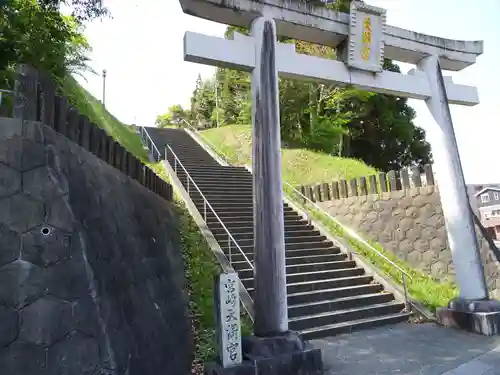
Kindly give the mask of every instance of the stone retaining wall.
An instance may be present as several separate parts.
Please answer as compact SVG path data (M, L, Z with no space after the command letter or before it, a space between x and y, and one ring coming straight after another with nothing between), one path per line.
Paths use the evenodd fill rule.
M127 176L53 130L38 123L11 119L0 121L0 373L4 375L107 374L150 375L164 373L182 375L190 372L193 355L193 346L180 243L178 236L178 219L169 203Z
M341 222L351 227L367 238L381 244L384 249L392 253L412 266L425 272L439 279L447 279L454 275L451 253L448 247L444 219L438 190L436 186L428 186L395 191L333 200L317 203ZM485 266L485 274L490 292L495 296L500 296L500 280L497 281L500 272L500 265L494 251L490 249L488 242L481 233L480 228L476 226L476 230L481 247L481 257Z

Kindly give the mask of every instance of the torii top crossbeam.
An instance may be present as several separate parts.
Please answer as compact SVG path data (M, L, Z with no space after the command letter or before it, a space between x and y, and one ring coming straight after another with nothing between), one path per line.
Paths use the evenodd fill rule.
M265 14L275 19L277 27L277 34L282 36L333 47L337 47L347 39L349 27L349 14L333 11L322 6L295 0L180 0L183 11L188 14L202 18L230 25L248 27L254 19L260 15ZM475 63L477 57L483 53L483 41L462 41L446 39L419 33L392 26L387 26L384 34L385 48L385 57L397 61L416 64L423 58L430 55L439 56L442 70L459 71Z

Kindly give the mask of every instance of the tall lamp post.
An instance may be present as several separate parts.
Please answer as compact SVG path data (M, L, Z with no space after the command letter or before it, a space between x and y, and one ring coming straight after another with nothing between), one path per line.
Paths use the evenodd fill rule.
M105 107L105 103L106 85L106 76L107 72L106 69L103 69L102 74L102 102L104 107Z
M215 83L215 96L216 114L216 123L218 129L219 127L219 114L218 97L218 79L217 74L216 72Z

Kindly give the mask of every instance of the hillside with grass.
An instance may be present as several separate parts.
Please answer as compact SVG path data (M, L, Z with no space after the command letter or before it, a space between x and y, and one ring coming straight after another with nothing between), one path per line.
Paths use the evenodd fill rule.
M147 154L143 148L139 137L137 137L133 128L120 122L119 120L106 110L101 101L98 100L83 87L71 76L67 75L61 82L61 91L82 115L86 115L90 121L102 128L109 135L137 157L144 161L147 160Z
M368 166L361 161L355 159L336 157L320 152L297 148L298 149L282 149L282 157L283 179L293 186L360 177L375 173L375 169ZM381 245L373 241L368 241L377 251L396 264L410 276L412 280L406 280L410 294L433 312L438 307L445 305L459 293L455 283L439 281L420 271L415 269L389 252L384 250ZM200 140L204 142L220 155L227 158L232 164L239 165L251 164L251 128L247 125L234 125L199 131ZM397 284L402 286L401 272L373 251L349 236L343 228L330 218L310 204L306 204L285 186L284 191L295 204L308 212L310 216L322 224L332 235L342 239L359 255L368 261Z
M289 183L293 185L302 185L343 179L347 179L364 176L376 173L375 169L358 160L350 158L344 158L332 156L325 153L303 148L295 148L291 149L282 149L282 166L283 178ZM248 125L233 125L217 128L212 128L199 133L218 150L225 154L231 161L234 165L251 165L251 155L252 151L251 142L251 127Z

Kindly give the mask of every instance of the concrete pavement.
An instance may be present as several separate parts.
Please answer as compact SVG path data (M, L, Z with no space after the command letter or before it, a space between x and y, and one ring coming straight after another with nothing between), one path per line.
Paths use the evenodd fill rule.
M489 375L500 375L500 336L488 337L442 327L431 323L419 324L402 323L396 325L383 327L346 334L324 339L310 341L314 347L323 349L323 358L325 366L325 375Z

